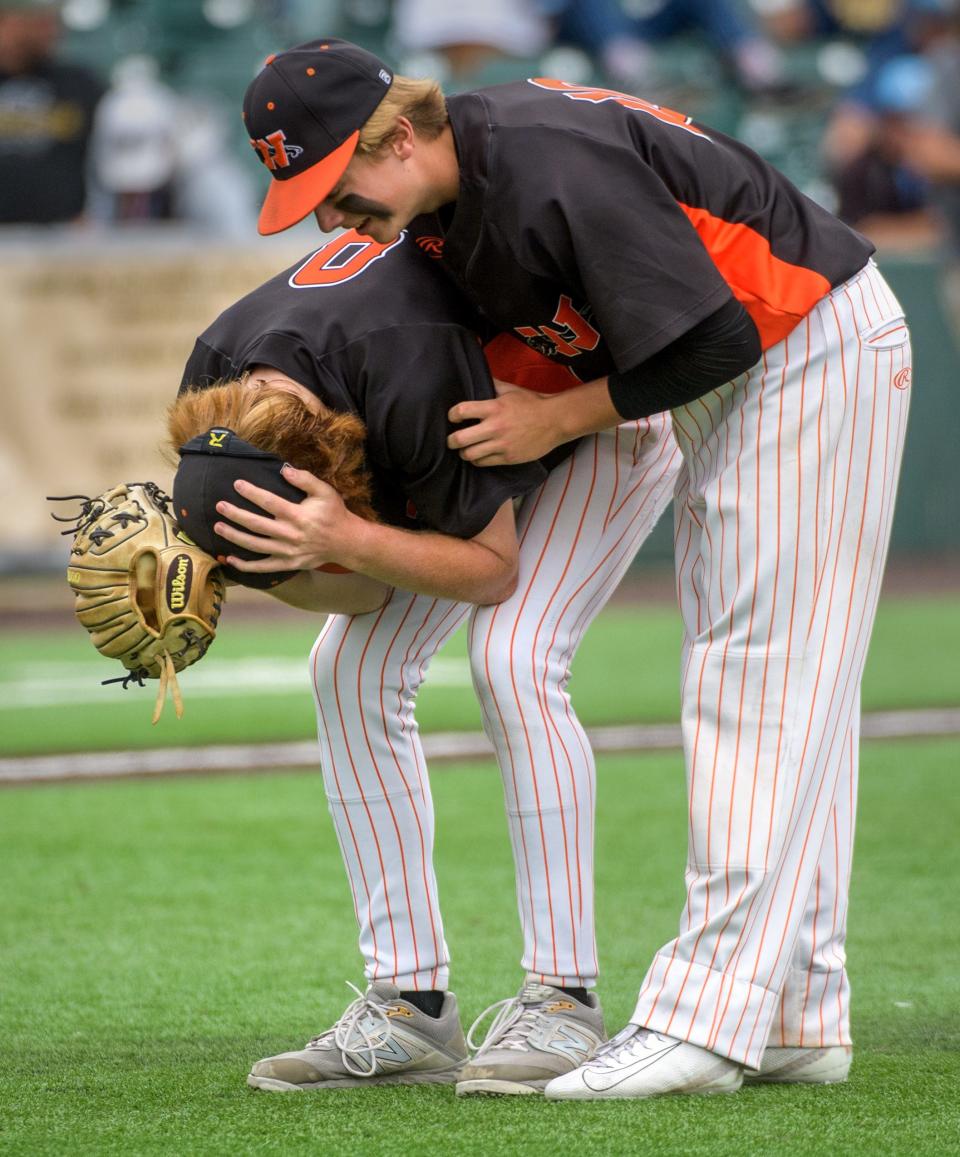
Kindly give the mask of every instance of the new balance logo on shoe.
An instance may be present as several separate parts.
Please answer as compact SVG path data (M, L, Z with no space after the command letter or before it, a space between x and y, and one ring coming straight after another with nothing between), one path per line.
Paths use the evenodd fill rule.
M588 1039L564 1024L557 1026L552 1039L547 1042L547 1047L570 1058L576 1066L584 1062L596 1046L596 1041Z

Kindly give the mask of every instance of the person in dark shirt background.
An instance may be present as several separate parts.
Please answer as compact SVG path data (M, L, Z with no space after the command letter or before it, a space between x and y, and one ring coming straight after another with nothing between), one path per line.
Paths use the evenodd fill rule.
M0 0L0 224L45 224L72 221L83 213L86 197L86 159L95 108L104 92L103 83L87 69L57 61L55 54L61 28L58 4L38 0Z

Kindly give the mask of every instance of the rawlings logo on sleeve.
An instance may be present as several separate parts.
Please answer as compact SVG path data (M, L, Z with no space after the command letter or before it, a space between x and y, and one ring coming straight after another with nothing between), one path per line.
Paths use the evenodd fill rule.
M426 235L416 238L415 244L426 254L432 258L438 260L442 259L444 246L444 238L431 235Z

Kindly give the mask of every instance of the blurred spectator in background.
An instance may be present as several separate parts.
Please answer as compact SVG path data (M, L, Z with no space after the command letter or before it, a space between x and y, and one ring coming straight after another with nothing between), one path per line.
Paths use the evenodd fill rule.
M918 111L904 136L903 161L929 182L931 204L937 209L943 222L947 243L944 247L944 284L947 306L956 332L960 335L960 10L957 4L949 25L928 49L926 56L931 73L929 99L924 108Z
M247 172L229 148L230 132L209 102L178 93L160 79L158 64L152 57L137 55L120 60L113 70L112 85L97 109L92 142L93 215L102 222L124 224L175 220L201 225L206 236L234 238L248 236L257 216L256 194Z
M932 92L932 71L929 61L916 54L889 59L878 69L874 80L869 135L861 151L846 163L835 166L834 182L838 193L838 216L866 235L878 246L905 248L930 247L941 239L943 230L939 215L932 209L930 183L910 160L910 142L919 116L923 118Z
M106 195L98 215L113 221L170 219L175 215L173 186L178 162L179 107L176 94L158 80L158 69L151 57L133 56L118 63L113 72L113 83L96 112L92 150L93 173L99 189Z
M928 96L923 107L917 109L904 137L902 148L904 162L929 182L931 199L942 215L949 237L952 258L955 264L960 260L960 12L956 12L943 33L927 48L926 59L929 75Z
M615 82L627 87L649 89L657 80L657 49L669 39L692 32L702 35L729 68L733 80L747 91L764 91L781 86L783 79L783 60L779 51L752 10L738 0L539 0L545 10L555 15L558 40L579 45L592 54Z
M392 30L400 56L408 58L403 67L419 75L429 73L445 83L471 80L496 61L527 60L542 53L552 41L552 29L535 0L394 0Z
M827 41L819 60L820 71L826 81L843 91L827 127L823 147L825 162L830 170L848 167L875 144L876 120L887 113L877 86L889 83L881 79L885 65L898 58L917 53L944 30L953 0L752 0L753 6L762 13L767 26L777 38L786 42Z
M494 61L524 61L538 56L555 43L579 49L589 57L585 67L598 66L612 82L633 91L650 90L659 81L658 48L672 38L690 32L701 34L723 59L736 82L752 92L777 87L782 81L782 57L751 9L736 0L484 0L394 0L392 30L401 56L413 56L418 75L430 71L430 60L416 61L417 53L436 53L443 59L439 79L473 80ZM588 76L565 76L571 80L588 80Z
M82 216L86 201L86 161L94 111L104 91L101 82L87 69L59 62L55 56L60 33L59 4L39 0L0 0L0 224L68 222Z

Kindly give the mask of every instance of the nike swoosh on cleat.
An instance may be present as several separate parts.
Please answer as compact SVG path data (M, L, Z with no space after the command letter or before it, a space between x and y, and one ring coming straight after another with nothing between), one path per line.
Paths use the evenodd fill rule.
M608 1091L663 1058L678 1047L683 1042L675 1042L662 1048L652 1056L643 1059L623 1070L608 1075L601 1071L597 1071L595 1075L593 1070L588 1068L584 1071L582 1079L585 1085L593 1091ZM594 1075L594 1080L589 1079Z

